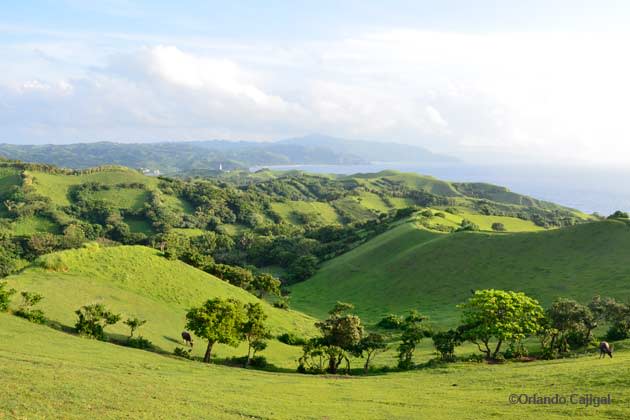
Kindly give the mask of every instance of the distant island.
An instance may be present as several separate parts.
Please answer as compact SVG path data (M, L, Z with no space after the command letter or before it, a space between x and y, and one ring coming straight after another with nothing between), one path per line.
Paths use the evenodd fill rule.
M67 168L80 169L103 165L119 165L139 169L150 175L171 174L184 174L190 171L223 171L268 165L317 164L354 165L375 162L452 163L458 159L448 156L434 153L422 147L397 143L350 140L315 134L301 137L269 142L215 140L199 141L143 143L128 143L98 142L90 143L31 145L0 144L0 155L6 158L30 162L40 162Z

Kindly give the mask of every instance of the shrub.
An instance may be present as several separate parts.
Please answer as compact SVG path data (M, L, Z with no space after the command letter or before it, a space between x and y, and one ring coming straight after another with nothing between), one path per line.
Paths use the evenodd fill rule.
M285 297L273 303L273 307L281 309L288 310L289 308L289 301L288 297Z
M187 359L191 359L191 355L192 349L187 349L179 347L176 347L174 350L174 355L180 357Z
M288 333L284 333L280 335L277 337L278 341L279 341L285 344L295 346L301 346L305 344L306 344L306 340L303 338L293 333L289 332Z
M436 217L445 218L446 218L446 217L445 213L441 212L436 212L434 216Z
M152 342L142 337L135 337L133 338L129 338L126 342L122 343L126 346L139 349L148 349L153 348L153 346Z
M456 229L457 232L466 231L479 231L479 226L473 222L467 219L463 219L461 223L459 228Z
M5 312L8 310L10 302L11 302L11 296L16 293L16 290L11 288L11 289L6 288L6 283L4 282L0 282L0 312Z
M42 310L37 309L33 309L33 306L40 302L44 298L40 294L23 291L21 293L22 299L22 303L19 308L15 313L15 315L26 319L32 322L42 324L46 322L46 319Z
M424 217L431 218L434 216L433 212L429 209L425 209L427 210L423 210L420 214Z
M460 345L462 341L461 336L456 330L447 330L449 331L440 332L433 334L432 338L434 346L439 353L442 361L454 361L455 359L454 351L456 346Z
M492 230L499 232L503 232L507 230L506 229L503 223L498 222L496 222L491 225Z
M617 324L613 324L608 330L605 337L606 341L614 341L623 340L629 338L627 330L621 325Z
M90 305L86 305L75 311L78 317L75 327L77 333L84 336L101 340L105 340L104 327L115 324L121 319L120 315L113 313L105 308L103 304L92 304Z
M251 367L262 369L266 368L269 365L267 359L263 356L257 355L259 356L254 356L250 358L248 366ZM239 357L232 357L226 361L231 365L237 365L244 366L247 361L247 356L243 356Z
M398 329L402 325L404 318L401 316L393 314L388 314L382 319L378 322L377 326L384 329Z

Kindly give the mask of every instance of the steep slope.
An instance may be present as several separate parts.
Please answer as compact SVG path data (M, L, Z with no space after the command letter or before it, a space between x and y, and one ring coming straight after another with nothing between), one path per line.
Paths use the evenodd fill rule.
M503 234L469 233L441 234L424 231L409 223L398 227L327 263L310 279L292 287L292 302L294 307L316 316L322 315L338 299L356 304L358 313L374 322L388 312L401 312L415 308L431 315L437 322L450 324L456 321L457 313L455 305L464 301L469 295L471 289L498 288L523 291L537 298L544 304L550 303L555 297L562 296L588 300L595 294L608 295L624 299L630 298L630 226L617 220L585 224L561 229L531 233Z
M24 271L7 279L10 286L20 291L24 290L41 293L44 297L41 307L50 319L66 326L73 326L76 319L74 311L84 304L100 302L124 316L137 316L148 321L141 329L142 334L160 348L170 352L176 345L181 345L179 336L184 326L186 309L213 297L232 297L244 302L260 301L251 294L181 262L168 260L158 255L156 250L139 246L101 247L91 244L82 249L61 252L44 256ZM298 312L281 310L263 302L265 310L269 317L268 322L274 334L291 331L301 335L310 335L314 330L314 320ZM294 359L299 350L272 340L269 349L271 361L279 365L294 367ZM219 356L243 354L244 349L218 348ZM121 323L107 330L114 334L128 334L126 327ZM204 345L197 345L194 353L202 353Z

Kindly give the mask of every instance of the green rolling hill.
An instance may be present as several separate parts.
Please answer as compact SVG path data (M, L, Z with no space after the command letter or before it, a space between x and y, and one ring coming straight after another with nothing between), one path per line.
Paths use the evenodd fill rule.
M140 246L99 247L95 244L88 244L85 248L46 255L18 274L7 278L8 284L17 290L41 293L44 297L41 307L51 321L72 328L76 319L75 310L85 304L102 303L125 318L136 316L148 322L141 330L141 334L161 350L171 353L176 346L182 346L180 335L185 323L185 310L213 297L232 297L244 302L259 301L256 297L241 289L179 261L171 261L158 255L158 251ZM269 325L274 334L292 332L302 336L314 334L313 319L298 312L278 309L263 301ZM268 349L270 362L280 366L295 368L295 360L299 355L299 348L286 345L272 339ZM218 357L242 355L246 350L220 346L218 350ZM107 329L114 337L128 334L127 328L121 323ZM205 346L199 340L193 354L202 356ZM19 299L15 299L15 305L19 304Z
M589 223L561 229L528 233L500 234L473 232L446 234L429 231L412 222L405 223L326 263L311 279L293 286L291 290L293 306L315 316L322 316L335 301L342 300L355 304L359 314L374 322L389 312L398 313L412 309L418 309L428 314L438 323L453 324L457 321L456 304L463 302L470 294L471 289L495 288L522 291L538 299L546 306L557 296L570 297L586 301L596 294L607 295L623 299L630 299L630 226L621 220Z

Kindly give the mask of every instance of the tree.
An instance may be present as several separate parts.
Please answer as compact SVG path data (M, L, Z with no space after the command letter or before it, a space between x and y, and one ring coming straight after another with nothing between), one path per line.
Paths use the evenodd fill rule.
M250 364L251 358L259 351L266 349L266 344L265 340L271 338L270 332L264 323L267 317L261 304L257 302L255 303L249 303L245 305L246 320L241 327L244 337L248 344L248 351L245 366L246 367Z
M255 291L257 296L261 299L266 295L280 296L280 288L281 284L280 280L271 275L266 273L261 273L263 274L256 275L252 283L251 288Z
M326 320L318 322L314 325L320 330L322 337L320 342L328 359L328 373L336 374L341 362L345 360L347 365L348 373L350 369L350 362L347 353L355 351L362 338L364 330L359 317L348 313L355 307L348 303L338 302L329 312L329 316Z
M120 320L121 316L106 309L103 304L92 304L90 305L86 305L75 311L78 318L75 327L77 333L84 336L101 340L105 340L105 335L104 330L106 326L115 324Z
M430 336L430 331L426 324L427 317L414 310L409 313L405 318L401 326L402 333L400 338L401 342L398 348L398 367L402 369L411 369L413 366L413 355L417 345L421 339Z
M625 303L619 302L612 298L602 298L596 295L589 304L589 308L593 314L596 320L604 319L611 324L606 336L609 341L624 339L630 337L630 305Z
M12 288L7 288L7 282L0 282L0 312L5 312L8 310L11 300L11 296L16 293L16 290Z
M357 347L357 351L354 353L359 357L365 357L364 372L368 374L370 363L378 352L386 351L387 345L385 338L380 334L374 333L370 333L370 334L362 338Z
M496 358L500 351L502 344L507 341L517 342L529 335L538 333L541 327L541 323L544 318L544 312L537 301L520 292L487 289L475 291L473 296L465 304L457 305L463 310L462 329L465 339L477 345L480 351L489 359ZM490 350L490 340L497 340L494 350Z
M206 339L208 343L203 361L210 364L213 346L217 343L224 344L235 347L240 343L242 335L241 328L245 320L245 315L243 306L239 301L232 299L215 298L206 301L202 306L195 308L191 308L186 315L187 322L186 329L192 331L199 337Z
M549 338L547 349L552 352L556 350L561 353L565 353L569 351L572 344L576 346L585 345L590 341L592 331L597 325L595 318L592 312L588 307L577 302L571 299L559 298L554 301L551 306L547 309L546 314L548 321L547 326Z
M462 340L461 333L459 330L448 329L450 330L440 332L433 334L432 338L434 346L439 353L442 361L455 361L455 356L454 351L456 346L460 345Z
M124 324L128 326L130 329L130 334L129 339L132 339L136 330L137 330L147 322L146 320L142 320L136 317L132 318L129 318L124 321Z
M499 222L496 222L491 225L492 230L499 232L503 232L506 231L505 225L504 224Z
M628 219L629 217L627 212L624 212L620 210L617 210L612 214L607 217L609 219L620 219L620 218L624 219Z
M295 259L293 263L289 266L288 270L290 278L294 282L299 282L307 279L314 275L317 269L318 260L315 256L311 255L304 255Z
M456 229L457 232L466 231L479 231L479 226L473 222L467 219L463 219L460 224L460 225L461 226Z

